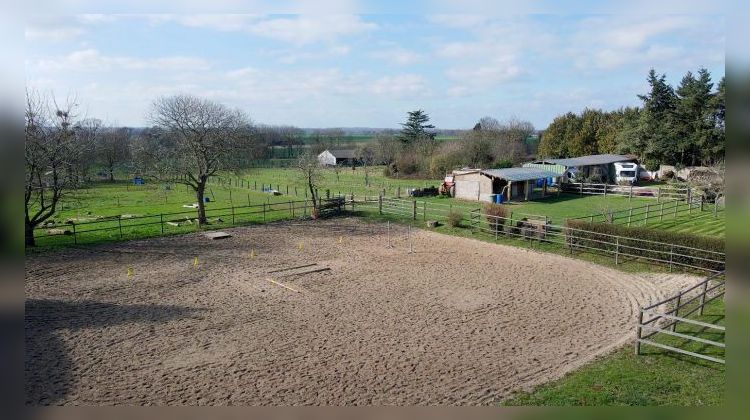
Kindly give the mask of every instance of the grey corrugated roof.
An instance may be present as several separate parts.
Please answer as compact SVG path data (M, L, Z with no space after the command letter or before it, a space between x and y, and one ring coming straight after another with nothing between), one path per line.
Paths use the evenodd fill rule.
M337 158L340 159L351 159L355 158L355 151L352 149L338 149L336 150L329 150L329 152Z
M636 160L628 156L612 154L601 154L597 155L592 155L560 159L546 159L534 162L542 163L547 162L562 165L567 167L571 167L595 165L603 165L617 162L628 161Z
M519 181L532 180L553 177L558 177L561 175L549 171L536 168L525 168L512 168L496 169L482 170L481 173L494 177L505 179L511 181Z

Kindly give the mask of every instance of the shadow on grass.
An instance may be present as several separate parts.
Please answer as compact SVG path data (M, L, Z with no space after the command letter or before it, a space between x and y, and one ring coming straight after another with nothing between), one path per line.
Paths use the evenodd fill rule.
M199 309L178 306L158 305L122 305L92 301L71 302L67 301L30 299L25 302L25 405L55 405L64 399L75 386L76 379L73 375L74 363L65 344L58 336L58 331L63 330L73 331L90 328L102 328L129 323L162 323L171 320L193 316Z

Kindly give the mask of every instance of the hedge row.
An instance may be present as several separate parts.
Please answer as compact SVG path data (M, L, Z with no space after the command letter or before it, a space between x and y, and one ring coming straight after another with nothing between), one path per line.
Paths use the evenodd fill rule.
M565 226L582 231L568 231L568 244L596 248L612 252L616 252L618 246L613 239L609 239L601 234L620 236L619 245L619 251L636 256L655 258L666 261L671 259L674 263L682 264L714 270L722 270L726 267L724 263L716 263L699 259L725 260L721 256L700 251L702 250L725 253L725 239L642 227L630 227L605 223L594 223L582 220L567 220ZM695 248L699 250L679 248L674 249L674 254L669 255L673 248L671 245ZM645 242L640 240L659 242L660 244Z

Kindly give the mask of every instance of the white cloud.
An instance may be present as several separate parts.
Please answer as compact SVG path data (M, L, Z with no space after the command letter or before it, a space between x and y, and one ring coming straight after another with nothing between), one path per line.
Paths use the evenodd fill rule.
M210 68L210 64L201 58L178 56L172 56L152 58L143 58L124 56L110 56L102 55L97 49L87 49L73 52L67 55L50 59L42 59L29 63L41 72L67 70L80 71L84 72L118 70L206 70Z
M713 19L701 19L691 16L651 16L647 17L619 16L602 16L584 20L580 22L567 45L563 49L565 55L575 57L574 64L579 69L593 68L603 70L610 70L630 65L644 65L654 67L667 67L678 62L689 67L706 64L700 61L711 55L710 51L720 45L723 52L723 35L717 34L720 28L712 27ZM681 44L692 44L693 48L685 49ZM675 42L674 38L680 38L679 44Z
M38 26L27 26L25 30L25 39L31 41L46 41L59 42L68 41L77 38L86 32L82 27L69 26L48 27Z
M424 59L424 55L399 47L391 47L370 53L370 57L403 66L415 64L420 62Z
M175 21L186 26L207 28L224 31L237 31L277 40L301 46L319 42L333 42L339 38L368 32L378 28L375 23L364 21L360 16L352 15L305 15L285 17L264 17L256 15L246 15L231 14L227 15L159 15L151 16L150 20L154 23L159 23L167 21Z

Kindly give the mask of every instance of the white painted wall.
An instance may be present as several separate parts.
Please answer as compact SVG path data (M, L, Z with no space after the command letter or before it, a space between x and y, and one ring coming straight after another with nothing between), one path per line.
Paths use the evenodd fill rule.
M318 160L321 165L328 166L335 166L336 164L336 157L329 152L328 150L325 150L318 155Z
M455 180L455 197L458 198L472 200L477 200L479 195L479 181L459 180Z

